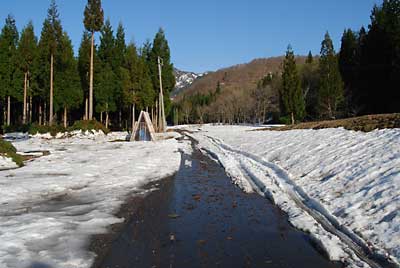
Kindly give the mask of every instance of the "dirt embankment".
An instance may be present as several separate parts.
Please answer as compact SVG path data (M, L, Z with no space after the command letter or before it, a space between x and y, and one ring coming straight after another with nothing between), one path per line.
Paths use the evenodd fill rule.
M300 129L314 129L335 128L342 127L348 130L352 130L359 131L368 132L372 131L376 129L395 128L400 128L400 112L395 114L390 114L370 115L364 116L345 119L334 120L326 121L308 122L292 125L285 126L281 127L261 129L262 130L267 130L282 131Z

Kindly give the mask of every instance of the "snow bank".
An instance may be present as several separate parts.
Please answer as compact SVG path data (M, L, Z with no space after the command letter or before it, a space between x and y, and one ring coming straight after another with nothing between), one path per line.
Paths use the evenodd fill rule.
M21 140L29 138L29 137L28 133L16 132L12 133L7 133L3 135L3 139L8 140Z
M88 130L84 131L80 130L75 130L77 131L67 132L60 132L53 136L49 133L46 133L42 134L38 133L34 135L29 136L31 137L45 139L62 139L74 137L81 138L86 138L93 139L93 138L106 135L102 130L97 130L99 131L93 130Z
M143 192L141 187L150 182L173 174L178 170L181 159L179 150L188 143L179 143L173 139L152 143L139 142L133 143L109 141L124 137L127 133L115 133L107 136L94 134L93 139L82 138L78 135L71 138L46 140L38 137L13 143L18 151L37 151L48 150L52 154L27 163L25 167L16 170L0 172L0 267L10 268L15 267L90 267L95 255L87 250L88 239L92 235L106 232L106 228L111 224L124 221L113 216L130 193Z
M343 129L297 130L283 132L263 131L247 131L251 128L226 126L218 127L204 126L200 132L196 132L192 135L200 141L200 146L220 161L237 184L248 191L254 190L268 195L283 209L289 214L290 220L296 227L307 231L326 248L332 260L352 260L349 266L363 266L343 242L333 235L329 227L330 222L342 229L354 239L359 236L369 245L381 253L388 252L400 262L400 129L374 131L369 133L349 131ZM321 216L329 221L326 225L317 218Z
M0 171L3 170L17 168L18 166L11 158L3 156L0 155Z

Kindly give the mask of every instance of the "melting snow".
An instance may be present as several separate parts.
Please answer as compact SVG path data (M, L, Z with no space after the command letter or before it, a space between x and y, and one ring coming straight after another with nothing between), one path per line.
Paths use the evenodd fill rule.
M116 139L124 139L125 133L113 133L107 136L100 133L77 133L74 137L63 139L50 139L45 135L38 135L30 139L14 142L14 146L21 152L48 150L52 154L27 163L25 167L19 169L0 172L0 267L8 268L39 267L90 267L95 255L87 250L89 237L94 234L104 233L109 225L123 220L113 216L129 194L142 191L141 187L149 182L169 176L178 170L181 158L178 150L185 146L172 139L151 143L140 142L132 143L113 143L108 141ZM0 157L0 166L4 160Z
M208 125L191 135L201 142L199 146L222 164L235 183L247 191L256 191L268 196L287 213L293 225L306 231L326 249L332 260L346 260L349 267L367 267L347 246L316 219L321 215L347 232L352 239L360 239L363 243L374 246L377 252L383 254L387 252L400 262L400 129L379 130L368 133L349 131L343 129L297 130L281 132L269 131L250 131L251 127L213 126ZM199 126L191 127L195 132Z

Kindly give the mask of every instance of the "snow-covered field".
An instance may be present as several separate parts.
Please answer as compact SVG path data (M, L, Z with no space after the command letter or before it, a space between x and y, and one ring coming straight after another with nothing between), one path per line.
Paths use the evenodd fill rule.
M126 138L124 133L113 133L107 136L100 133L88 135L76 135L72 138L47 140L45 135L12 142L19 152L36 151L50 151L50 155L39 158L27 163L23 168L5 171L0 171L0 268L47 267L90 267L95 255L87 250L90 235L104 233L109 225L123 221L113 216L129 194L145 191L140 188L149 182L172 175L178 170L181 159L179 149L187 149L185 144L179 143L174 139L148 143L143 142L129 143L122 142L113 143L108 141ZM4 163L9 160L0 159Z
M392 260L400 262L400 129L382 130L366 133L335 129L313 130L297 130L281 132L269 131L248 131L254 128L239 126L190 126L186 129L193 131L192 136L199 141L199 147L222 164L235 183L247 191L256 191L269 197L288 214L292 224L298 228L306 231L325 248L331 259L344 261L348 267L369 267L365 258L356 256L364 246L371 248L371 254L390 255Z
M16 168L18 167L16 163L12 161L12 159L8 157L2 156L0 156L0 171L3 170Z

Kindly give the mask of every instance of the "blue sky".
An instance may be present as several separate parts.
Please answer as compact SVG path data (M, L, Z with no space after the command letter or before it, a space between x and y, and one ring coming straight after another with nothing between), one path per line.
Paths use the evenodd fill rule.
M339 49L341 34L345 28L359 29L363 25L367 26L369 22L370 11L375 3L380 4L383 0L305 0L301 1L291 0L210 0L195 1L187 0L149 0L145 1L125 0L102 0L105 13L105 17L110 19L115 28L121 20L125 26L127 42L132 41L140 45L148 39L152 39L160 26L164 28L171 48L172 60L176 67L185 70L199 72L214 70L236 64L247 62L255 58L283 55L289 42L297 54L306 55L310 49L314 54L319 53L320 43L327 29L334 41L335 49ZM0 11L0 26L2 27L7 14L12 13L16 19L19 30L31 19L34 23L38 36L45 17L50 0L2 0ZM87 0L57 0L63 26L72 39L76 51L79 46L83 29L83 11Z

